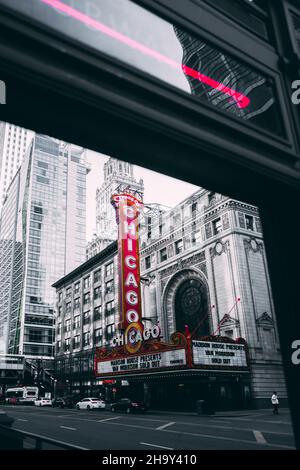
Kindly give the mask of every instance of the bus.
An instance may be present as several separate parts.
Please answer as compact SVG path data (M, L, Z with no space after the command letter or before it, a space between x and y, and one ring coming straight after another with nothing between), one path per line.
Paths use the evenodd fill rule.
M22 387L8 388L5 393L5 399L6 403L11 404L34 404L34 401L38 399L39 390L38 387L27 387L26 386Z

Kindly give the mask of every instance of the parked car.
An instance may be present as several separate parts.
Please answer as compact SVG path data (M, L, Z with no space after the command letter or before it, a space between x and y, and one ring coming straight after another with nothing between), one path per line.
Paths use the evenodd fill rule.
M112 403L111 407L111 411L113 412L122 411L128 413L128 414L134 412L146 412L146 405L142 402L125 398L123 398L118 401L114 403Z
M76 404L76 409L84 409L88 410L95 409L105 409L105 403L102 399L96 398L84 398Z
M68 398L57 398L52 400L52 407L67 408L73 408L74 404L74 401Z
M34 401L35 406L52 406L52 402L51 399L41 398L38 399Z

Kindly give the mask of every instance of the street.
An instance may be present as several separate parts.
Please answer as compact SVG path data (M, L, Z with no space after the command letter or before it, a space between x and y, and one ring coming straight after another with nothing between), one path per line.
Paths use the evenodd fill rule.
M293 431L288 410L282 409L278 416L272 414L272 410L262 410L221 412L213 416L200 416L192 413L158 412L151 411L143 415L113 413L107 410L101 411L87 411L71 409L58 409L7 405L0 408L14 419L13 428L77 446L83 449L90 450L96 449L109 450L125 449L130 450L206 450L226 449L230 450L273 449L294 449Z

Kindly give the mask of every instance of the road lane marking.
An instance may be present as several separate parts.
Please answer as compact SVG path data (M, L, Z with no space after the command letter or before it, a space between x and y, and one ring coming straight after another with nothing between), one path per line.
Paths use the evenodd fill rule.
M65 426L61 426L59 427L64 429L76 431L77 429L78 428L74 428Z
M169 422L156 428L156 430L160 430L159 431L164 429L175 424L175 422Z
M265 444L267 442L262 433L263 432L261 432L257 430L253 430L254 435L257 442L261 444Z
M223 436L219 436L200 433L195 433L166 429L161 431L161 432L177 434L190 436L201 437L211 439L221 440L234 442L243 443L251 445L260 445L256 441L243 439L234 438ZM152 431L156 428L145 427L147 426L131 425L122 423L118 422L118 423L110 421L103 424L129 427L134 428L147 429ZM294 446L282 445L277 444L265 443L264 445L267 447L277 448L294 449Z
M121 418L122 417L118 416L116 417L108 418L100 420L96 420L95 422L101 422L99 423L104 422L114 420Z
M253 428L246 427L248 428L241 427L220 425L216 424L209 424L206 422L199 423L195 422L176 421L171 423L176 425L193 426L197 426L209 428L224 429L228 429L232 430L241 431L252 432ZM275 434L279 435L294 436L293 433L261 429L261 432L266 433ZM131 417L129 421L136 421L153 422L160 421L162 420L157 420L145 418L135 417ZM165 424L167 425L163 425L155 430L159 430L170 425L170 423ZM220 423L219 419L217 422ZM230 422L228 423L235 424ZM216 421L213 422L216 423Z
M28 422L28 420L26 419L17 418L18 421Z
M172 448L163 446L149 443L144 442L140 442L141 445L151 446L152 447L164 449L169 450L175 450Z

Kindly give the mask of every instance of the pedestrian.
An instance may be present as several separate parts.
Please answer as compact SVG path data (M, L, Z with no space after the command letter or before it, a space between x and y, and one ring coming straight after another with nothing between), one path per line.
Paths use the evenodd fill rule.
M279 415L278 414L279 400L277 395L276 391L275 391L272 396L271 398L271 402L273 407L273 414Z

